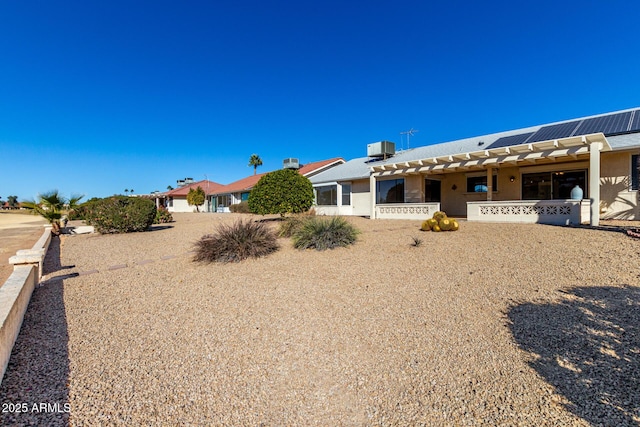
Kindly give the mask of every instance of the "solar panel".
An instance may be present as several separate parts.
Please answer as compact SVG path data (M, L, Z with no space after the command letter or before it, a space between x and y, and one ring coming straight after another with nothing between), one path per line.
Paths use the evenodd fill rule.
M498 139L494 142L485 148L488 149L497 148L510 146L523 144L529 137L529 136L533 135L533 131L529 133L527 133L509 136L503 137Z
M640 110L635 110L635 114L632 121L631 126L629 129L629 131L640 131Z
M601 132L607 135L613 135L626 132L631 118L632 112L625 112L583 120L580 125L574 133L574 135L583 135Z
M571 136L579 123L579 121L572 121L574 122L563 123L555 125L545 126L539 129L527 142L536 142L550 140L567 137Z

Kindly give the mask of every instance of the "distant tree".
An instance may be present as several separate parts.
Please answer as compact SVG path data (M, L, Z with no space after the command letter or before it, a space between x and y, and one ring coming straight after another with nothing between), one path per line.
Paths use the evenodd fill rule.
M263 215L270 214L279 214L282 216L287 213L298 213L307 211L312 206L314 197L312 185L308 178L304 177L296 171L291 169L281 169L264 175L253 188L250 193L248 201L250 212Z
M13 196L9 196L8 195L7 200L9 207L14 208L18 207L18 197L14 195Z
M171 185L168 185L167 188L168 191L170 191L174 189Z
M187 201L190 206L196 206L197 213L199 211L198 207L204 204L206 196L204 191L199 185L196 190L191 187L187 195Z
M248 166L253 166L254 170L254 175L256 175L257 171L257 167L263 165L263 163L260 157L256 154L252 154L250 158Z
M128 189L124 189L125 194L126 194L130 191Z
M130 194L133 194L134 190L132 189L129 190Z

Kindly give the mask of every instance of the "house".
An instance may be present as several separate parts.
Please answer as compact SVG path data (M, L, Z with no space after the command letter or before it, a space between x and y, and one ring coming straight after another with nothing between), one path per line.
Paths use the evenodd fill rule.
M195 182L191 179L187 179L178 181L179 187L175 189L155 195L156 200L164 200L167 209L171 212L194 212L197 208L194 206L190 206L187 201L187 195L190 189L196 189L200 187L204 190L205 194L210 194L218 190L222 185L213 181L205 180ZM212 207L209 202L208 196L205 200L205 204L198 207L198 210L206 212L212 211Z
M229 206L248 200L249 194L251 190L266 173L252 175L226 185L218 187L213 191L208 193L208 201L215 211L220 212L229 212ZM290 158L284 160L283 164L284 168L288 168L297 169L300 174L309 178L344 163L343 158L334 158L300 165L298 159Z
M639 219L637 165L640 146L640 108L625 110L415 148L397 152L393 143L385 141L368 145L368 156L346 162L311 178L316 193L317 213L331 215L360 215L372 218L424 219L438 210L445 210L449 215L467 217L468 221L535 222L556 224L585 223L597 225L600 218Z

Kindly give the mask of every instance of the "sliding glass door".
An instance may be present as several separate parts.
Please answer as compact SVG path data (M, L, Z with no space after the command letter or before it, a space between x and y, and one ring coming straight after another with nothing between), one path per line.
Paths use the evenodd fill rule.
M570 199L571 190L577 185L584 191L584 198L588 198L587 185L587 170L576 170L574 171L568 171L548 172L525 174L522 175L522 200L540 200L563 199Z

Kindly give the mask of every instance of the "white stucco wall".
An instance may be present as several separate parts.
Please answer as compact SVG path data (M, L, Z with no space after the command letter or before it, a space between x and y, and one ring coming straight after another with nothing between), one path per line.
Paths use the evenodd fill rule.
M196 206L190 206L187 202L186 197L180 198L174 197L172 205L167 208L169 212L196 212ZM202 212L206 211L206 205L202 205L198 207L201 213Z

